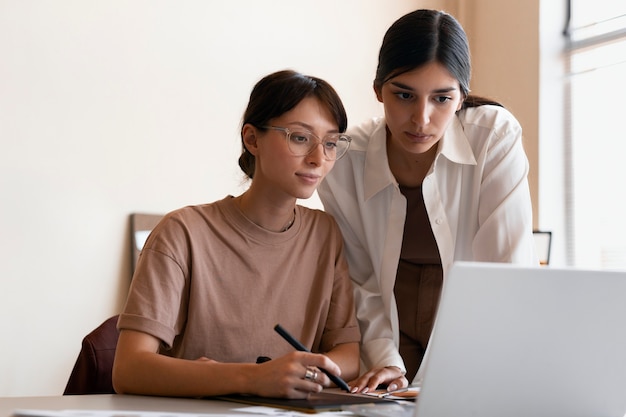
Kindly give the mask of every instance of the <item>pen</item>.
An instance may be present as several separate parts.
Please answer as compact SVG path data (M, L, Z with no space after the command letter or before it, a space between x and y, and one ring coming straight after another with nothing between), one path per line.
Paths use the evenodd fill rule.
M400 393L408 391L410 389L407 387L405 388L403 388L392 391L389 391L383 392L379 394L378 395L379 398L385 398L389 396L394 395L397 393Z
M278 323L273 329L278 333L289 343L293 346L296 350L310 353L309 349L308 349L292 336ZM323 368L319 368L323 373L327 375L332 382L345 391L350 392L350 388L344 380L339 377L332 374Z

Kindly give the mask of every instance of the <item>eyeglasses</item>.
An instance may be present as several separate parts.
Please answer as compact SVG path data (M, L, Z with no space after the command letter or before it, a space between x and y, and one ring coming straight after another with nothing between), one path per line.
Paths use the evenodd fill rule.
M323 152L326 160L332 161L340 159L347 151L350 145L352 139L348 135L339 133L328 134L321 139L312 133L304 130L292 130L287 128L272 126L263 126L263 128L281 131L286 134L286 138L290 152L296 156L306 156L313 152L318 145L322 144Z

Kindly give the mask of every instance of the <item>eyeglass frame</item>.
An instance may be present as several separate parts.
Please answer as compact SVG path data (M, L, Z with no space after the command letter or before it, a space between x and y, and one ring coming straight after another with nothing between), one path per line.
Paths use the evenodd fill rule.
M317 146L324 143L323 138L319 138L315 133L303 128L300 130L293 130L289 128L269 125L265 125L260 127L263 129L269 129L279 131L285 133L285 139L287 143L289 151L295 156L306 156L311 154ZM290 145L290 138L293 133L299 133L301 132L309 134L318 141L315 146L311 146L310 150L304 154L298 154L293 151ZM324 138L331 135L338 135L340 140L347 142L347 145L343 153L339 156L332 159L326 154L326 148L322 146L324 156L327 161L336 161L346 155L350 147L352 139L350 136L344 133L334 133L336 134L325 135Z

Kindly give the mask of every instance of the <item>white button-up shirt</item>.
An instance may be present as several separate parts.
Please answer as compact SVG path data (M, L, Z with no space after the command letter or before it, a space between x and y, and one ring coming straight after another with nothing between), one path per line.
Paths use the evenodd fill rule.
M445 278L454 261L506 262L539 266L532 233L532 208L527 178L529 165L522 143L522 130L517 120L504 108L489 105L460 110L440 141L435 159L422 184L424 201L441 258ZM341 228L346 246L346 253L355 289L355 301L362 334L362 359L366 367L397 366L404 370L404 364L397 350L399 335L397 310L393 291L402 242L406 208L406 201L389 167L387 156L385 119L371 120L348 131L353 139L348 154L338 161L319 188L318 193L326 211L333 215Z

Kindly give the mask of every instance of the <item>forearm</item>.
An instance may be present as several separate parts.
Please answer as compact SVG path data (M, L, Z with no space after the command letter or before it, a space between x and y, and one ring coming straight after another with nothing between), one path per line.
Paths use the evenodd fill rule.
M220 395L238 392L251 392L248 382L254 380L253 375L255 364L221 363L204 359L194 360L187 360L169 357L155 353L143 352L133 355L122 361L116 361L113 374L113 381L116 392L126 394L193 397Z
M395 344L391 321L388 314L374 276L370 274L370 278L355 286L355 297L359 324L361 331L361 357L365 366L369 369L374 367L397 366L404 370L404 364Z
M323 368L337 375L342 371L330 358L324 355L296 351L262 364L246 363L222 363L204 358L191 360L169 357L158 353L159 340L145 333L127 330L122 330L118 341L113 371L113 386L118 393L166 396L197 397L239 393L272 397L305 398L310 392L317 392L330 382L324 375L321 381L311 381L304 378L308 366ZM353 355L358 362L358 350L354 353L340 349L335 353L344 363L350 374L354 372L350 359Z
M393 366L398 367L403 372L407 372L402 358L396 346L391 338L382 338L372 339L363 343L361 354L365 365L370 368Z
M341 378L345 381L349 381L357 377L360 371L359 344L355 342L356 343L349 343L341 344L330 350L326 355L341 368Z
M169 357L158 353L160 341L154 337L145 333L128 330L122 330L118 340L113 370L113 385L117 393L192 397L217 395L238 392L250 392L249 382L255 380L254 373L258 371L255 364L221 363L204 358L196 360L191 360Z

